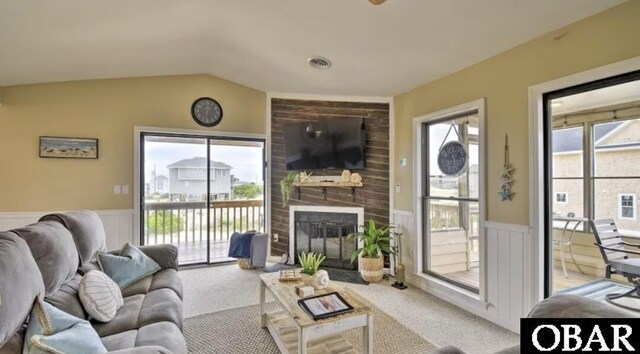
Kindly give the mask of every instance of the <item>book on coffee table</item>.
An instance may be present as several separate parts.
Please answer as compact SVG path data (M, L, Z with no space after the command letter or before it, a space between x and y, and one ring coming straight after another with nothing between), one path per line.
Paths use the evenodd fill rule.
M318 320L351 312L355 309L341 297L339 293L335 292L316 296L298 300L298 304L315 320Z

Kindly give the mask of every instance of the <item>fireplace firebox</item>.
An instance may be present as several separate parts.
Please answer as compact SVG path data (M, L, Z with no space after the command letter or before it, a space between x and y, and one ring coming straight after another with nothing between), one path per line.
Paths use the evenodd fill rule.
M327 267L353 270L357 269L357 262L351 263L350 258L352 254L356 249L357 241L354 239L348 239L347 236L357 230L358 224L358 214L346 213L295 211L294 218L295 262L299 264L297 255L302 252L312 252L319 253L327 257L322 266Z

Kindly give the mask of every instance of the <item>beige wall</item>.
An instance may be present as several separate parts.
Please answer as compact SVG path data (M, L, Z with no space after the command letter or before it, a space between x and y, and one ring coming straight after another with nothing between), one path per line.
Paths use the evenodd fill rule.
M529 225L528 166L529 160L528 137L528 87L536 84L633 57L640 56L640 1L632 1L541 37L465 69L395 97L395 161L406 157L410 162L407 167L396 166L395 178L402 186L401 193L396 194L396 208L413 210L414 195L412 185L412 118L483 97L487 98L487 216L490 221ZM511 163L515 166L514 200L510 202L501 202L498 196L500 171L503 159L504 133L509 133ZM566 32L570 33L557 42L553 36Z
M222 124L207 130L266 134L265 118L266 102L265 93L207 75L177 76L86 81L2 87L0 113L0 211L43 211L87 208L94 209L128 209L133 207L133 126L147 126L192 129L201 129L190 117L190 106L197 97L208 96L216 98L223 106L224 116ZM38 138L43 135L100 138L100 156L99 160L38 159ZM130 195L113 195L113 185L129 184Z

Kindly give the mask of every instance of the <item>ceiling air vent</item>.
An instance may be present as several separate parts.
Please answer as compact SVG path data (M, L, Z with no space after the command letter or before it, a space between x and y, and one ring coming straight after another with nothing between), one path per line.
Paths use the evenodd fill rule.
M313 56L309 58L308 57L307 61L311 67L315 68L316 69L324 70L329 69L332 65L331 61L328 59L324 57L318 56Z

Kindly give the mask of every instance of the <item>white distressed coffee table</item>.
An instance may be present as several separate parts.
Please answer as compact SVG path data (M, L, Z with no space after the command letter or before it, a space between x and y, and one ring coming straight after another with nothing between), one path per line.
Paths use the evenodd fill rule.
M353 312L315 321L298 304L299 297L295 292L295 286L303 285L302 281L284 282L279 282L279 272L260 274L261 282L260 293L261 315L261 327L267 328L282 353L297 354L318 354L323 353L338 354L355 354L356 352L352 345L342 336L342 332L357 328L362 328L363 343L362 347L363 353L373 354L373 319L370 308L359 301L348 291L332 283L328 288L316 291L314 295L318 295L337 292L354 308ZM267 312L265 306L265 296L267 290L272 294L279 306L279 310Z

